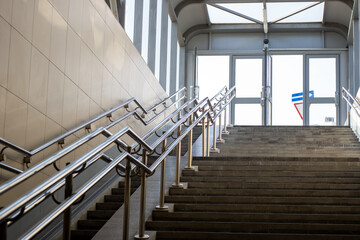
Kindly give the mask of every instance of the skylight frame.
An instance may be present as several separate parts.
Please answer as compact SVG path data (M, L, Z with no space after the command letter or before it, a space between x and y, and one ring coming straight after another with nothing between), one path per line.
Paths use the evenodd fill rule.
M271 24L284 23L323 23L325 5L323 0L318 1L296 2L285 2L277 3L273 2L269 3L266 3L267 19L268 19L267 23ZM250 3L227 3L212 1L206 4L208 14L208 18L211 24L215 24L219 25L224 24L235 24L239 25L244 24L265 24L259 20L259 14L256 19L252 16L247 15L243 12L241 12L235 10L241 8L245 5L254 4L263 4L258 2ZM271 13L273 8L274 4L290 4L295 5L298 3L300 8L293 7L292 11L284 14L283 16L277 18L276 20L268 16L275 15ZM314 8L319 8L318 5L322 5L322 11L317 10L321 15L307 20L297 21L289 21L285 19L296 19L297 14L302 14L310 10L314 10ZM215 20L221 18L221 13L226 14L233 14L235 19L238 17L239 21L223 21ZM215 13L211 7L214 8L214 7L218 9ZM232 7L235 5L244 5L241 7ZM265 11L264 10L260 13L263 15ZM218 16L214 16L214 14L218 14Z

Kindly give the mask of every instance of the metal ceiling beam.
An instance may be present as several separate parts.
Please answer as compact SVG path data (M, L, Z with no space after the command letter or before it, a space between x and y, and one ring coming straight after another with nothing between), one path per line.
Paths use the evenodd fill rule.
M263 19L264 33L267 34L268 32L268 26L267 15L266 0L263 0Z
M254 22L254 23L263 24L263 22L248 16L232 10L222 6L215 4L208 4L219 9L225 11L229 13L248 20Z
M208 9L206 5L207 4L203 4L202 3L203 7L206 17L206 19L208 26L209 26L213 25L211 23L209 14Z
M285 19L302 12L306 10L316 6L324 2L324 0L322 1L318 1L320 2L315 3L303 8L286 15L275 20L271 22L268 23L270 24L276 23L278 22Z
M198 4L203 3L207 4L226 3L261 3L264 1L262 0L183 0L176 6L174 10L176 14L178 17L180 13L182 9L183 9L187 6L193 4ZM352 9L354 2L354 0L325 0L325 2L341 2L345 3L348 7ZM304 2L315 1L313 0L267 0L268 3L277 2Z
M210 33L263 33L263 25L245 24L239 24L231 25L233 24L221 25L212 25L210 28L207 24L202 24L193 27L189 29L184 33L185 43L186 44L195 36L199 34ZM326 23L324 26L320 23L308 23L300 24L298 23L294 24L290 23L286 24L279 24L269 25L269 32L273 33L278 32L307 32L326 31L335 32L339 34L346 39L348 29L344 25L336 23Z

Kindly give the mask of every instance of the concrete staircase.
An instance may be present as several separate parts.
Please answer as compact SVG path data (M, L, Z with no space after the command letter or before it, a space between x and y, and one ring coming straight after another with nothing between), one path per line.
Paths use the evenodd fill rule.
M268 239L281 240L306 239L315 240L360 239L360 144L350 129L343 127L235 127L230 130L230 136L224 136L226 144L220 146L221 152L208 158L196 157L192 163L198 167L198 171L183 170L181 181L187 183L186 189L171 188L165 201L173 207L171 212L153 211L152 218L147 221L146 229L157 231L157 239L232 239L257 240Z

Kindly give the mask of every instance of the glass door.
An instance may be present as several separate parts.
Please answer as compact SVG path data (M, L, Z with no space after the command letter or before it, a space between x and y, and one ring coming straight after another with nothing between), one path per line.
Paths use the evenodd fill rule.
M232 122L236 125L260 125L264 124L263 112L263 108L261 100L264 83L263 64L264 60L263 56L245 57L234 56L232 60L232 68L233 68L231 80L231 86L236 86L236 98L232 102Z
M339 99L339 57L336 55L306 55L306 77L304 87L305 85L305 96L309 96L304 99L304 106L309 106L304 109L304 125L337 125L339 117L338 105Z

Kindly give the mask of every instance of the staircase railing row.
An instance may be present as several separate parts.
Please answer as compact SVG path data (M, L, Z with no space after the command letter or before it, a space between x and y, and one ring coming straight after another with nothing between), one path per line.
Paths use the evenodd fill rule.
M342 96L343 98L346 102L348 106L347 115L348 122L348 126L352 128L357 137L360 138L360 100L352 96L350 92L348 91L343 87L342 90ZM352 118L352 112L355 112L357 116L354 117L356 118Z
M172 150L176 148L176 175L175 186L182 187L180 180L181 141L187 136L189 137L188 162L188 168L192 168L192 132L194 127L201 124L203 131L203 155L208 157L210 150L210 125L213 124L213 150L216 149L216 122L217 118L221 119L222 112L226 110L228 105L235 96L235 87L228 89L224 87L212 99L206 98L200 101L193 99L186 102L175 110L149 131L141 137L129 127L125 127L113 134L108 129L117 124L118 120L114 121L108 126L99 128L71 144L43 161L37 165L20 174L0 187L0 195L12 189L46 167L52 164L90 140L101 134L107 138L96 147L68 165L57 173L9 205L0 210L0 221L1 239L7 239L7 231L8 225L22 217L27 212L49 197L54 195L57 190L64 186L65 190L65 199L53 210L31 229L22 235L20 239L29 239L35 236L51 222L63 213L63 239L70 239L71 205L81 201L87 191L102 179L106 174L115 168L119 175L125 177L123 233L123 239L129 239L129 226L131 177L135 175L141 175L141 188L140 211L139 233L135 238L146 239L145 229L146 177L154 174L157 168L161 165L161 184L159 204L158 208L162 209L167 208L164 204L165 168L166 158ZM100 159L105 161L109 164L75 191L72 190L73 178ZM120 155L113 159L106 154L105 149L116 145ZM152 155L157 155L156 160L151 166L147 166L147 158ZM120 138L126 135L134 140L135 144L128 144ZM146 141L152 136L158 137L151 144ZM148 110L138 107L145 112L154 111L155 107ZM135 110L125 115L133 114L140 118ZM167 146L167 141L171 138L176 139ZM161 153L157 153L157 147L161 145ZM142 121L145 126L149 122ZM221 122L218 130L221 132ZM189 106L193 106L189 111ZM162 131L161 135L157 131Z
M8 148L13 150L24 155L23 161L29 169L29 164L31 161L31 157L43 151L56 143L63 147L66 138L83 129L89 131L93 128L92 124L104 118L108 118L112 123L107 126L108 129L131 116L133 116L140 121L145 125L147 125L151 123L159 117L163 113L174 106L179 103L186 98L186 88L182 88L170 96L161 101L149 109L146 110L144 106L138 102L137 98L130 98L125 102L80 125L63 134L32 150L28 150L21 147L5 139L0 137L0 143L3 147L0 152L0 168L2 168L13 173L18 174L24 172L3 162L6 160L6 156L3 152ZM120 118L115 120L113 118L113 114L122 109L126 109L128 113ZM153 116L149 120L145 121L146 116L151 113L153 113ZM134 109L130 111L130 103L135 105ZM171 100L172 100L170 106L166 103ZM159 112L156 111L161 107L163 109Z

